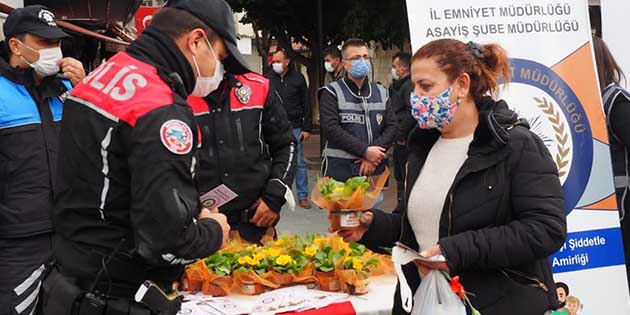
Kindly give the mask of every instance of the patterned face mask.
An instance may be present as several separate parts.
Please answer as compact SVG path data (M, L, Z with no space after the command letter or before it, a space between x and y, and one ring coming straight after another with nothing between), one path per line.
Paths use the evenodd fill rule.
M459 98L456 103L450 103L450 97L452 90L452 86L445 91L435 96L419 96L413 92L411 94L411 112L413 116L418 122L420 129L436 129L441 130L450 124L454 117L455 112L460 104Z

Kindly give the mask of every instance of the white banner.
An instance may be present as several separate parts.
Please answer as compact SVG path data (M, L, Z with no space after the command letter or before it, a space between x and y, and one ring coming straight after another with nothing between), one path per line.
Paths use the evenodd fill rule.
M477 0L473 2L465 0L407 0L412 47L414 51L432 40L443 38L455 38L465 42L498 43L506 49L511 59L512 81L500 94L520 116L528 119L532 130L543 140L557 164L564 192L569 234L563 248L551 258L555 281L565 283L569 288L568 295L578 298L583 306L579 315L630 314L630 306L618 214L616 204L607 134L594 62L588 14L587 0L567 0L558 2L535 0Z
M630 11L630 1L626 0L606 0L601 4L602 34L603 38L624 73L630 76L630 39L628 36L629 25L627 16Z

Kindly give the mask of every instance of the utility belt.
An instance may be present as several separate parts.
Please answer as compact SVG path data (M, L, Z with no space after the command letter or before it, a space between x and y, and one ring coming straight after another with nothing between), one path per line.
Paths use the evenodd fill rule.
M142 285L133 293L140 302L114 296L101 294L101 290L107 290L106 286L90 291L79 285L80 281L62 274L54 267L44 281L42 287L42 309L44 315L175 315L181 307L181 297L173 295L168 296L155 285ZM117 288L112 284L112 292ZM138 293L144 293L139 299Z
M125 241L124 238L107 258L103 258L101 268L93 279L88 280L75 278L64 275L53 263L48 269L49 273L43 282L42 289L43 294L42 301L42 308L45 315L176 315L181 306L182 298L175 292L168 295L157 285L150 281L145 281L138 287L134 288L132 284L123 284L114 282L109 276L108 267ZM171 284L163 285L166 288L170 288Z

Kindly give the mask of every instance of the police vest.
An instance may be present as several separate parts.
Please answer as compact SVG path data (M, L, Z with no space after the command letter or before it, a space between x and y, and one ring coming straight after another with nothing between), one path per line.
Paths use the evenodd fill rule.
M338 107L339 117L342 128L356 137L366 144L371 144L382 132L387 99L387 91L381 86L375 83L370 82L368 95L362 96L354 94L344 80L338 80L327 85L334 90L338 101ZM337 158L353 160L353 161L361 158L353 155L327 142L324 151L326 158Z
M607 122L614 179L615 188L620 214L623 217L625 213L624 202L627 194L630 189L630 183L628 157L628 151L614 132L611 127L611 115L614 104L618 97L625 97L630 103L630 93L629 93L617 85L610 85L606 88L602 98Z

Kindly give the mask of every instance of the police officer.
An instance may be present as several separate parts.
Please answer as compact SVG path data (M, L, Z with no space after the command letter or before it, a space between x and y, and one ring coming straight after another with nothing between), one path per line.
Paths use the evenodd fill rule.
M271 87L268 79L243 67L227 68L219 89L204 98L189 98L190 102L201 130L203 140L199 152L199 163L200 167L196 180L201 193L209 191L223 184L236 193L239 197L220 207L220 211L227 215L230 226L249 242L259 242L265 233L273 234L273 227L278 223L280 209L286 204L290 209L296 205L290 187L294 179L297 153L296 140L279 94ZM222 37L226 43L236 44L236 34L232 22L213 19L214 27L223 30ZM207 2L218 5L221 1L213 0Z
M126 51L117 54L90 74L72 93L67 103L62 142L64 157L61 164L65 187L54 209L55 234L53 251L57 264L44 283L43 309L46 314L175 314L179 309L179 302L161 295L157 285L166 295L173 290L173 283L182 273L185 265L214 253L228 241L229 228L225 216L201 207L194 179L198 165L197 148L202 141L198 127L186 98L190 95L205 96L217 88L221 80L223 64L229 69L242 67L243 61L231 39L225 39L224 32L214 20L233 21L231 8L223 0L181 0L167 3L154 17L152 23Z
M69 36L56 25L55 16L46 7L35 5L14 10L7 18L3 27L6 41L2 43L2 57L0 61L0 314L28 314L34 311L44 269L50 259L52 222L50 218L53 196L59 189L56 179L56 164L59 151L58 141L63 103L73 84L77 84L85 75L82 64L73 58L62 58L60 39ZM57 75L61 68L65 77Z
M386 152L393 142L396 131L395 117L391 111L386 111L386 105L389 97L387 91L381 86L368 80L371 65L367 43L359 39L348 39L342 47L343 63L348 75L342 79L332 82L320 89L317 95L320 108L321 127L327 136L324 152L323 174L339 181L345 181L350 177L365 175L380 175L387 165Z

